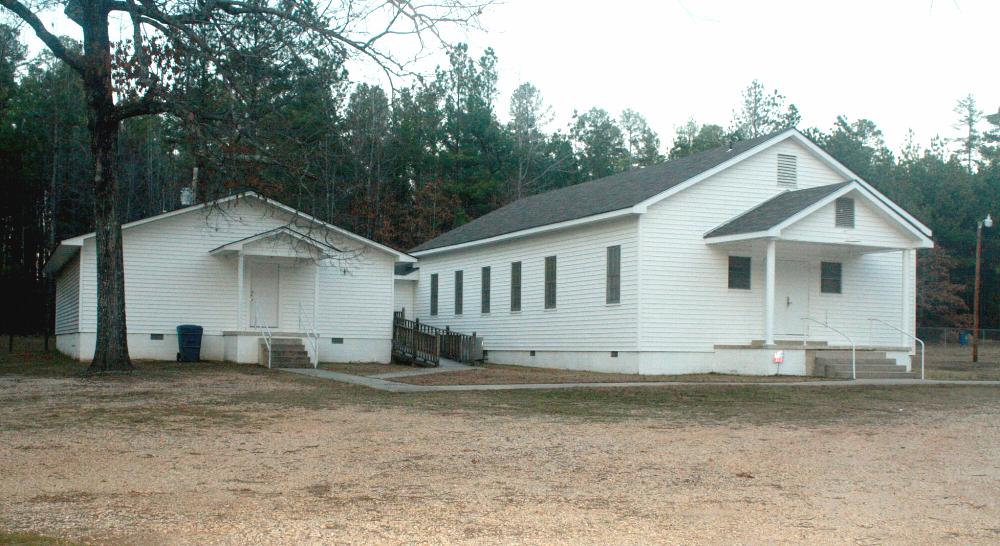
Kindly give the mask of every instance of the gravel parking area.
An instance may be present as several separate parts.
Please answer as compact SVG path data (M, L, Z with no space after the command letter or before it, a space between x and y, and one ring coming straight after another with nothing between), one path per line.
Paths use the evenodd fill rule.
M81 543L126 544L535 543L539 544L676 543L996 543L1000 536L1000 390L994 386L814 389L713 386L641 390L395 395L252 368L212 365L145 365L135 377L89 381L50 370L34 376L0 372L0 530L40 534Z

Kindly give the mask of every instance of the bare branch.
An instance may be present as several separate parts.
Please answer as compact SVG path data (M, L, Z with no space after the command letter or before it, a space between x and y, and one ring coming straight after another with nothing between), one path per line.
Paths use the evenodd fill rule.
M0 5L13 12L33 29L36 35L51 51L55 56L67 64L82 76L84 72L84 65L82 57L78 54L66 48L59 38L48 31L41 20L26 6L18 0L0 0Z

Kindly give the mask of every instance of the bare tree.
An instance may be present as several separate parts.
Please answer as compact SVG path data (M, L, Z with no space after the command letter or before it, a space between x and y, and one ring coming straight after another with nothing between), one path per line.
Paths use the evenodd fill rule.
M123 120L139 116L169 114L190 120L213 114L192 107L178 92L184 65L200 61L206 73L225 79L226 55L236 50L243 23L252 18L256 28L293 28L309 40L307 50L298 50L304 43L288 41L290 53L306 58L320 54L368 59L391 77L406 75L415 56L446 43L442 35L445 26L474 24L490 0L331 0L324 4L285 0L0 0L0 5L25 22L52 53L79 74L85 90L93 165L93 184L98 286L97 339L91 373L132 369L127 346L123 260L118 183L115 177L115 144ZM82 29L83 51L68 47L43 21L59 7ZM397 54L400 37L412 37L417 43L416 55L404 57ZM128 22L129 34L114 42L110 31L112 22Z

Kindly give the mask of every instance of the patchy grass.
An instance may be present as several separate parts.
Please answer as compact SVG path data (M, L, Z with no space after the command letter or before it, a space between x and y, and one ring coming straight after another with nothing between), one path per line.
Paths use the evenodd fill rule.
M270 419L262 408L308 410L350 406L361 410L400 407L437 414L464 413L482 415L535 416L596 421L617 421L631 419L661 419L679 423L731 422L799 424L837 422L871 422L940 408L1000 410L999 388L988 386L879 386L791 387L756 385L712 385L732 377L707 374L703 385L603 389L599 387L570 389L420 393L391 393L247 365L206 363L140 362L134 374L94 378L77 376L79 368L58 357L33 355L21 363L6 361L0 365L0 382L52 381L43 389L0 389L0 430L25 430L71 427L133 427L146 425L175 430L194 430L223 426L233 429L255 427ZM498 374L524 373L546 375L553 370L497 366L465 373L476 374L496 370Z
M719 374L715 373L674 375L648 375L567 370L511 365L487 364L474 369L439 373L392 379L395 381L421 385L504 384L600 383L619 382L659 382L663 381L704 382L739 382L743 383L821 381L828 378L795 376L756 376Z
M927 346L926 359L926 378L931 379L954 380L988 380L995 381L1000 380L1000 343L992 342L985 342L980 344L979 351L979 362L972 363L972 346L931 344ZM914 361L914 369L919 371L919 356Z
M0 530L0 546L74 546L80 543L77 543L29 532L8 532Z
M320 363L319 368L332 371L362 376L372 376L387 373L405 371L412 371L419 368L414 366L399 364L385 364L374 362L370 363Z

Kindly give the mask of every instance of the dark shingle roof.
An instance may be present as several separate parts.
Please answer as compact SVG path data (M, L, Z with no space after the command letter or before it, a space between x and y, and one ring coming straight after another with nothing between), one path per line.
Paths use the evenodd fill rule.
M409 252L417 252L475 241L528 229L628 208L671 188L769 140L783 131L735 143L730 150L727 145L687 157L598 179L521 199L443 234L414 248Z
M851 181L806 189L783 192L709 232L705 238L765 231L779 224L852 182Z

